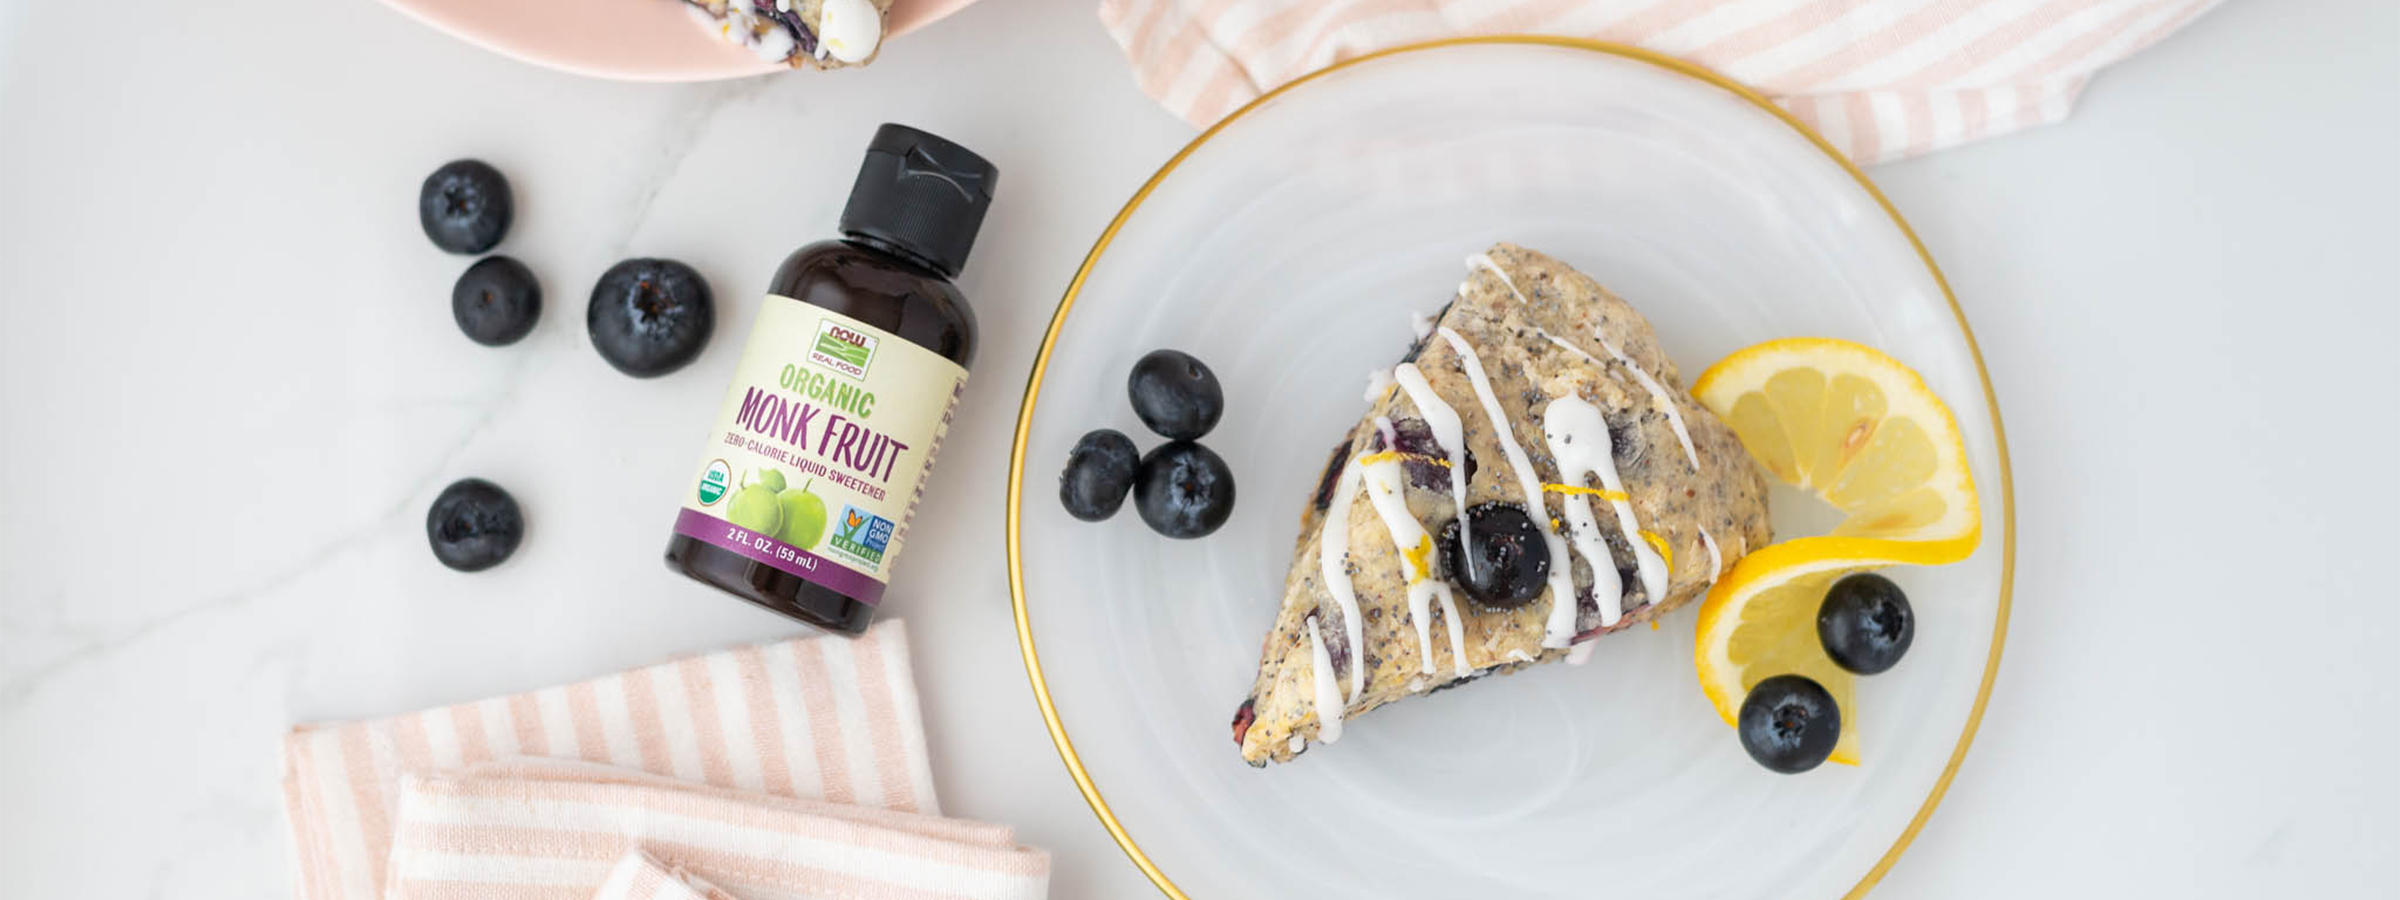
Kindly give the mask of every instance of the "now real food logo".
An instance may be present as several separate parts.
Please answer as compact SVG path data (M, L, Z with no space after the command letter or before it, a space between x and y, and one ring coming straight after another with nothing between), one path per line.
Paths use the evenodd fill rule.
M815 339L807 357L811 363L854 378L864 378L879 343L877 338L845 327L834 319L820 320Z

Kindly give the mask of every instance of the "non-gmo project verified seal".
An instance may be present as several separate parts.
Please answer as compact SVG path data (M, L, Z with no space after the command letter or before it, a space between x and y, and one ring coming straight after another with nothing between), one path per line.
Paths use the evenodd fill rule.
M810 362L854 378L864 378L879 342L876 337L845 327L833 318L820 319L817 337L808 353Z
M829 546L871 564L880 564L892 535L894 522L849 505L845 505L828 540Z

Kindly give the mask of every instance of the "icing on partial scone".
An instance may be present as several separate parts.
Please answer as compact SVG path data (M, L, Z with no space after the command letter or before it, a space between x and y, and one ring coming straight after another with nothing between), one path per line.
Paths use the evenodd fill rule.
M867 63L878 50L885 26L885 17L891 0L681 0L700 25L723 40L747 48L763 60L793 67L836 68Z

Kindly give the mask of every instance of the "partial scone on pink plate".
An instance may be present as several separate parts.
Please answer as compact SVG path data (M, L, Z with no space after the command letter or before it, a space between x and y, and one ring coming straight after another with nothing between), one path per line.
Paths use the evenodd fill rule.
M892 0L680 0L702 25L729 42L749 48L763 59L797 68L839 68L868 64L878 52Z
M1447 308L1418 326L1419 340L1404 360L1370 386L1370 408L1335 447L1302 517L1279 615L1264 641L1255 685L1232 723L1244 760L1254 766L1289 760L1313 744L1337 741L1343 721L1390 702L1541 663L1582 660L1601 636L1647 622L1697 597L1746 551L1771 542L1764 480L1731 430L1691 399L1648 323L1631 306L1579 272L1540 253L1502 242L1469 260L1470 273Z

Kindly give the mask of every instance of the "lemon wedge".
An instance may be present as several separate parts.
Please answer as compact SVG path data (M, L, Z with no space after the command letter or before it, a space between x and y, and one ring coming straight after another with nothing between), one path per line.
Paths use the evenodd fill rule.
M1816 614L1831 583L1849 574L1896 565L1938 565L1970 556L1980 538L1980 508L1955 417L1916 373L1875 349L1839 339L1803 338L1768 342L1739 351L1706 370L1693 384L1693 396L1732 427L1751 456L1777 481L1809 491L1846 515L1830 535L1795 538L1747 554L1710 591L1699 612L1694 659L1703 692L1730 726L1750 689L1770 676L1799 673L1824 687L1842 710L1842 732L1829 760L1854 765L1859 761L1853 676L1826 656L1816 629Z
M1981 517L1956 418L1916 373L1874 348L1836 339L1798 338L1766 342L1739 351L1706 370L1693 384L1693 397L1731 426L1747 450L1775 480L1810 491L1847 515L1833 535L1938 544L1941 563L1966 558L1979 541Z

